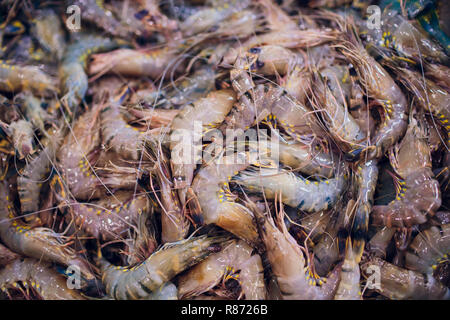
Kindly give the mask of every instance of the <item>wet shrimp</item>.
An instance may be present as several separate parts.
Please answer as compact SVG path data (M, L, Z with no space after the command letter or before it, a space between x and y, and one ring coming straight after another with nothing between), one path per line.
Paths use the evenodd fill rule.
M450 224L445 224L440 226L434 226L418 234L414 239L407 250L405 258L405 265L407 269L416 271L425 274L432 275L438 264L442 262L448 261L448 257L450 253Z
M82 34L77 37L67 46L61 63L59 67L59 75L61 82L61 93L63 94L68 106L69 110L73 110L84 98L88 88L88 80L86 72L87 60L91 54L115 49L125 44L123 40L105 38L94 35Z
M35 17L32 21L32 29L31 31L37 39L42 47L53 55L59 60L61 60L64 52L65 46L65 37L60 20L57 14L51 9L46 9L40 10L33 14Z
M45 300L84 300L84 297L74 289L70 289L67 285L67 280L60 274L56 271L52 269L49 263L29 258L23 259L17 259L0 271L0 289L5 293L9 295L8 290L18 288L25 294L24 288L27 294L31 291L37 293L38 296Z
M236 100L233 90L220 90L211 92L206 96L185 107L174 119L171 126L170 143L172 172L174 181L174 188L178 190L180 201L184 205L186 198L187 189L191 184L193 177L193 173L196 165L198 154L201 150L198 146L202 137L203 132L213 129L223 122ZM188 154L187 146L196 148L194 157L192 159L192 152ZM199 125L202 132L196 133L195 131Z
M133 267L116 267L112 265L104 258L100 257L100 262L102 273L102 281L106 288L108 295L117 300L123 300L127 299L142 300L152 298L152 294L176 275L207 258L209 255L220 250L226 238L220 237L207 237L203 236L169 244L152 254L148 259Z
M441 194L438 181L434 179L434 175L431 169L431 159L430 150L426 138L424 124L411 116L407 132L400 143L396 147L391 157L391 163L400 177L397 181L397 198L387 205L378 205L373 207L371 218L373 224L390 227L410 227L414 225L426 223L428 215L432 216L441 204Z
M30 65L18 65L10 64L4 60L0 60L0 90L8 92L17 92L29 90L40 96L51 96L58 92L55 79L40 69L39 67Z
M360 273L359 260L352 247L351 240L349 237L346 244L345 257L341 270L340 280L334 300L362 300L362 295L360 289Z
M342 50L342 52L354 65L361 82L367 89L369 96L376 100L384 109L384 118L383 123L377 132L375 136L371 138L371 145L366 148L357 148L349 152L349 156L353 156L356 159L364 158L362 150L367 156L367 160L382 157L387 149L394 145L405 133L407 126L407 101L402 91L385 69L373 58L369 54L362 45L353 40L337 46Z
M330 209L336 203L344 189L346 182L346 175L340 173L334 178L316 181L312 181L297 175L284 169L250 167L236 174L231 181L236 182L245 187L248 192L263 192L268 199L274 199L281 194L281 201L285 204L303 211L314 212Z
M220 252L210 256L195 266L179 278L178 285L180 299L186 299L201 295L219 284L221 280L234 279L238 281L242 289L242 294L246 300L263 300L266 296L262 262L260 256L252 251L254 250L243 241L233 241Z
M15 252L27 256L46 261L55 262L67 266L74 265L79 267L82 275L88 280L93 279L94 276L88 264L85 260L75 253L73 249L64 244L62 240L62 235L57 233L51 229L42 227L32 228L24 224L15 216L13 206L6 183L2 182L0 185L0 198L1 204L0 217L1 221L0 226L0 237L3 243L9 248Z
M197 199L192 200L198 202L201 212L195 214L206 224L214 224L232 233L251 244L254 245L258 243L258 236L256 226L253 220L253 214L247 207L234 201L233 197L229 189L228 183L231 179L233 175L246 168L252 160L250 155L241 152L230 155L225 155L221 154L199 170L192 183L192 187Z
M373 267L379 268L380 272L380 287L375 290L384 296L393 299L432 299L430 300L443 299L448 300L450 297L450 290L433 278L433 276L398 267L379 258L373 258L361 264L362 274L368 277L373 273Z
M267 256L273 272L277 279L283 299L289 300L320 299L332 299L335 294L339 280L340 267L336 267L326 279L312 277L308 271L308 265L301 247L297 243L288 232L284 224L283 220L277 217L278 227L276 227L273 219L268 212L265 214L252 204L252 209L258 222L259 233L267 251Z
M67 223L73 221L75 226L87 234L98 239L102 239L106 241L116 239L124 236L140 215L149 210L149 201L146 195L142 195L134 197L132 192L122 191L118 191L112 196L105 197L100 200L87 203L80 203L72 200L67 203L69 212L66 216Z

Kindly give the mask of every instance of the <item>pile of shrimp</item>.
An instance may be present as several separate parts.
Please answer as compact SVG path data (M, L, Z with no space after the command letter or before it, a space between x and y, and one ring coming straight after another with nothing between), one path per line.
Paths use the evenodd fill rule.
M450 299L450 192L450 59L438 28L425 24L419 1L413 13L400 1L386 1L377 26L370 25L370 5L380 5L378 1L324 0L297 1L249 0L138 0L79 0L57 1L2 0L0 6L0 299L191 299L198 300L329 299L350 300L373 299ZM437 0L431 16L446 2ZM438 21L444 31L446 21Z

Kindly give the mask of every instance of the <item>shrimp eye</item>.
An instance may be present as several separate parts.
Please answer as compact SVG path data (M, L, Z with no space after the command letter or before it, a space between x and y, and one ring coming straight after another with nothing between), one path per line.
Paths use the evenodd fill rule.
M257 47L253 47L255 48L252 48L248 51L251 53L256 54L261 52L261 49Z
M349 70L350 75L353 76L357 76L357 74L356 70L352 65Z
M259 69L263 67L264 66L264 62L262 62L258 60L253 64L251 65L252 69Z
M149 12L147 12L149 11L144 9L140 11L136 13L135 12L135 17L137 20L141 20L148 15Z

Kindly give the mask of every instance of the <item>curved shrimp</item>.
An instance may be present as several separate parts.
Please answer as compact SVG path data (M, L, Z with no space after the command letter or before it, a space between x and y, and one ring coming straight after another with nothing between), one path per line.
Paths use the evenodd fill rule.
M412 242L407 250L405 258L405 264L406 268L425 274L432 274L440 262L447 260L450 253L450 224L446 224L439 226L434 226L418 234Z
M355 159L364 158L362 151L367 154L366 160L382 157L387 149L394 145L405 133L407 126L407 101L402 91L385 69L373 58L369 54L360 43L353 39L339 46L343 53L354 65L363 85L367 88L369 94L372 98L376 99L379 104L383 106L385 113L383 124L374 137L371 139L372 145L366 148L357 148L351 151L349 155L353 155Z
M370 253L379 258L384 259L386 258L386 252L387 248L393 237L396 231L394 228L383 227L371 238L367 245L367 247Z
M179 278L178 285L179 295L180 299L188 299L208 291L217 285L221 280L234 279L238 281L242 289L242 293L246 300L263 300L266 296L262 262L259 254L252 254L253 249L242 241L233 241L220 252L210 256L189 270L189 271Z
M200 169L193 181L192 188L195 193L201 212L201 216L205 224L214 224L232 233L251 244L255 246L258 242L258 236L256 226L253 220L253 214L247 207L235 202L231 196L228 183L231 179L233 175L246 168L251 160L247 154L242 152L229 155L221 155Z
M259 233L266 249L267 255L269 261L273 272L277 279L283 299L301 300L310 299L332 299L335 294L339 280L340 267L336 267L327 279L311 279L309 274L307 274L308 268L306 264L304 253L295 240L287 231L282 219L278 219L281 230L275 226L273 219L270 215L262 213L255 205L251 204L252 210L258 222Z
M35 153L34 132L33 127L31 123L25 120L21 119L22 120L15 121L10 124L8 128L11 133L13 144L18 153L19 159L22 159L26 157Z
M197 153L192 159L192 155L187 153L192 149L189 147L199 145L202 133L196 132L199 125L203 132L212 129L216 127L224 121L225 117L230 111L236 100L233 90L220 90L209 93L206 97L202 98L187 106L175 117L172 123L170 137L171 163L175 189L177 189L181 203L185 205L187 189L191 184L193 177L193 173L196 166L197 158ZM194 152L199 153L198 146Z
M394 299L450 299L450 290L441 284L430 275L425 275L415 271L405 269L398 267L379 258L374 257L368 261L361 264L361 270L364 275L369 276L373 269L374 266L380 270L380 287L375 289L379 293L389 298Z
M13 211L13 205L8 194L8 189L4 181L0 185L0 198L1 204L0 209L0 237L3 243L7 245L13 251L27 256L46 261L56 262L66 266L75 265L79 267L82 274L87 280L93 279L94 276L86 261L78 256L73 250L61 241L61 235L55 232L51 229L39 227L33 229L21 223L20 219L16 218Z
M103 190L98 188L99 182L90 164L94 154L93 151L100 143L99 126L99 106L96 106L81 115L75 123L72 130L67 134L57 155L61 175L72 195L79 200L86 200L92 198L96 198L103 194ZM57 183L55 180L53 183Z
M133 193L124 191L118 191L113 196L105 197L98 201L92 202L86 204L73 201L68 202L71 214L65 215L68 222L73 221L78 228L98 239L109 240L117 239L129 230L131 224L135 222L139 215L149 210L149 201L146 195L133 197Z
M108 295L117 300L132 299L146 299L151 298L152 293L181 272L198 263L208 257L211 253L216 252L220 249L226 238L222 237L207 237L206 236L189 239L167 245L153 254L143 262L133 267L115 267L103 258L99 259L102 271L102 281L106 288Z
M83 296L76 291L67 287L67 280L60 274L51 268L49 263L44 262L33 259L25 258L27 259L17 259L0 271L0 289L4 292L8 293L8 288L16 288L20 286L19 281L28 292L31 289L39 295L43 300L84 300Z
M88 88L88 80L86 72L85 73L88 58L91 54L99 52L113 50L125 43L121 40L99 37L99 36L83 34L69 44L66 48L63 59L59 67L59 76L61 80L61 91L64 96L68 106L69 110L73 110L83 100Z
M52 135L48 145L44 148L36 158L26 164L24 168L19 173L17 180L17 185L21 206L21 211L26 214L37 211L39 208L39 199L41 187L45 179L47 174L50 174L49 170L51 162L55 159L57 151L63 140L63 129L61 129Z
M380 206L374 206L371 216L374 225L384 225L390 227L410 227L417 224L421 224L427 222L427 215L433 215L441 204L441 195L438 181L434 179L434 175L431 169L431 157L429 148L424 130L420 125L417 120L411 117L407 132L402 140L396 148L394 153L391 159L391 163L401 179L398 183L398 191L396 199L388 205Z
M51 9L45 9L43 10L39 10L32 15L35 17L32 21L32 29L31 31L35 36L39 42L42 47L53 55L59 60L61 60L64 52L65 46L65 37L60 20L57 14Z
M10 64L3 60L0 60L0 90L8 92L17 92L30 90L35 94L41 96L50 96L59 91L56 85L56 81L50 76L42 71L39 67L30 65L24 66Z
M144 51L129 49L118 49L110 52L97 54L93 55L93 59L89 67L89 75L106 72L108 73L119 74L126 76L139 77L149 77L153 79L157 79L165 72L169 72L173 69L172 62L177 56L177 51L168 47L164 47L159 49L155 49L150 51Z

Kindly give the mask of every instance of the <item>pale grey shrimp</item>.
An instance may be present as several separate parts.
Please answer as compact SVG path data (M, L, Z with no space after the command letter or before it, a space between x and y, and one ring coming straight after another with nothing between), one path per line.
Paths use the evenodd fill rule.
M139 216L149 210L149 201L146 195L142 195L133 197L133 192L128 191L118 191L112 196L105 197L100 200L87 203L81 203L71 200L68 201L69 213L65 216L68 223L73 221L76 227L84 232L88 235L107 241L116 239L124 236L124 235L136 221Z
M293 237L289 234L283 221L279 216L277 220L279 226L278 229L269 213L264 214L256 206L252 204L252 210L258 222L259 232L266 249L268 259L273 272L277 279L283 299L290 300L300 300L311 299L315 300L332 299L335 294L339 280L340 266L336 267L331 273L328 278L318 280L310 278L304 252Z
M10 198L8 189L5 182L0 183L0 198L1 204L0 209L0 237L3 243L9 248L15 252L27 256L46 261L55 262L66 266L75 265L79 267L82 274L87 280L93 279L94 275L90 269L88 264L85 260L75 253L73 249L64 244L61 237L62 235L55 232L52 229L40 227L31 229L30 227L25 225L15 216L14 211L13 203Z
M25 258L27 259L17 259L0 271L0 290L8 294L8 289L12 289L19 288L24 294L25 292L22 287L25 289L27 294L31 291L37 293L38 296L45 300L84 300L84 297L80 293L73 289L70 289L67 285L67 279L56 271L52 269L49 263L33 259Z
M386 297L393 299L410 299L414 300L423 299L428 299L432 300L441 299L450 299L450 290L446 287L434 279L432 275L424 274L414 271L398 267L379 258L375 257L361 264L362 274L367 277L373 274L374 267L379 268L380 272L380 287L376 289L376 291Z
M51 118L50 114L42 108L42 101L33 95L28 93L22 93L15 96L14 100L18 103L21 104L24 110L27 120L31 122L35 128L39 129L45 136L46 134L45 125Z
M241 240L232 242L220 252L210 256L192 268L186 273L180 277L178 283L179 295L181 299L188 299L194 296L198 296L208 291L217 285L222 281L226 282L229 279L234 279L239 282L242 289L242 294L246 300L263 300L266 296L262 261L258 254L253 254L253 249L243 241Z
M127 299L142 300L152 298L152 294L167 282L178 274L203 260L213 253L219 251L227 238L221 237L208 237L202 236L166 245L156 252L143 262L133 267L115 267L103 258L99 259L102 271L102 281L106 288L108 295L117 300L123 300Z
M185 107L174 119L171 127L170 142L172 174L174 181L174 188L178 190L180 201L184 205L186 198L187 189L191 184L193 177L193 173L196 166L197 157L192 158L186 149L190 149L191 145L200 150L194 151L197 153L202 151L197 147L200 142L201 136L203 132L213 129L223 122L236 100L233 90L221 90L211 92L206 96ZM199 136L195 131L198 125L202 131Z
M105 38L93 35L83 34L76 38L66 47L63 59L59 67L59 72L61 91L67 103L68 108L73 111L74 109L84 98L88 88L88 80L86 72L86 69L88 58L91 54L115 49L125 44L123 40Z
M274 199L278 196L284 204L308 212L315 212L329 209L336 203L344 189L346 182L346 175L340 173L334 178L317 181L313 181L299 176L292 172L283 169L273 168L262 168L251 167L239 172L231 181L238 183L246 188L249 192L263 192L268 199Z

